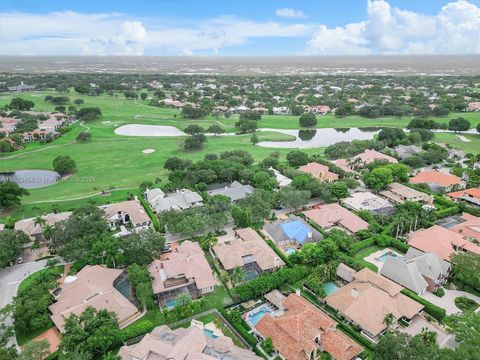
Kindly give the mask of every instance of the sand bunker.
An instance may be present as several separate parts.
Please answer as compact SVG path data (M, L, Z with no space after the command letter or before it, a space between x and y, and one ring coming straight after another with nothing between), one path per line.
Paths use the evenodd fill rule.
M155 149L146 149L142 151L144 152L142 153L146 154L150 154L155 152Z
M184 132L175 127L171 126L148 125L138 124L127 124L119 127L115 129L115 134L119 135L130 136L156 137L168 137L187 136Z
M102 124L107 124L111 123L111 121L103 121Z
M457 135L457 136L461 141L466 142L470 142L471 140L467 138L466 137L461 135Z

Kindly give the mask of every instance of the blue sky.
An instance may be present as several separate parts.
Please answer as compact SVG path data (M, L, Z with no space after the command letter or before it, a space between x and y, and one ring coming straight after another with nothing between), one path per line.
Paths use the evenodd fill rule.
M419 54L480 53L480 0L329 0L323 1L215 0L135 0L85 0L79 1L1 0L0 16L0 55L246 55Z

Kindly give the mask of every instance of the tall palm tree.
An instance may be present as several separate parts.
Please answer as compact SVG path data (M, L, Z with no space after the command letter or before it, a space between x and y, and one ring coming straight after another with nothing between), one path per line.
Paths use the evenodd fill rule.
M245 271L243 267L237 267L233 269L231 275L230 273L230 278L233 283L236 284L243 282L245 279Z
M207 251L211 249L212 247L218 243L218 239L214 236L214 234L210 232L207 235L200 238L199 242L202 249Z
M47 223L45 219L42 216L38 215L33 219L35 227L36 226L39 226L43 228Z

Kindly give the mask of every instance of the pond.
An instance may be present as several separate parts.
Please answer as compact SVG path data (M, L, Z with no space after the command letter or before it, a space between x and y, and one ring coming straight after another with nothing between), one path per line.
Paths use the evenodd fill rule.
M294 130L272 129L259 129L263 131L274 131L295 136L297 140L291 141L268 141L260 142L256 145L263 147L272 148L296 148L303 149L310 148L325 147L342 141L363 140L371 140L382 129L379 127L370 127L368 128L324 128L305 130Z
M127 124L119 127L115 129L115 134L119 135L128 136L156 137L170 137L187 136L184 132L173 126L148 125L142 124Z
M60 178L60 174L54 171L48 170L19 170L14 172L8 172L0 173L0 181L13 181L21 187L27 189L32 189L39 188L51 185L57 182Z

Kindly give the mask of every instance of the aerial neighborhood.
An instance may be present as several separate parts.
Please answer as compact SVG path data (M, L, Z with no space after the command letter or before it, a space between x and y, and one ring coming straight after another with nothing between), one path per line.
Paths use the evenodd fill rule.
M244 76L133 74L54 74L0 75L0 262L1 337L6 358L42 348L39 359L126 360L248 359L289 360L417 359L416 354L434 354L431 359L474 359L479 347L478 338L480 295L480 171L479 118L480 81L466 76L436 77L381 75ZM402 349L408 349L410 356L402 357Z

